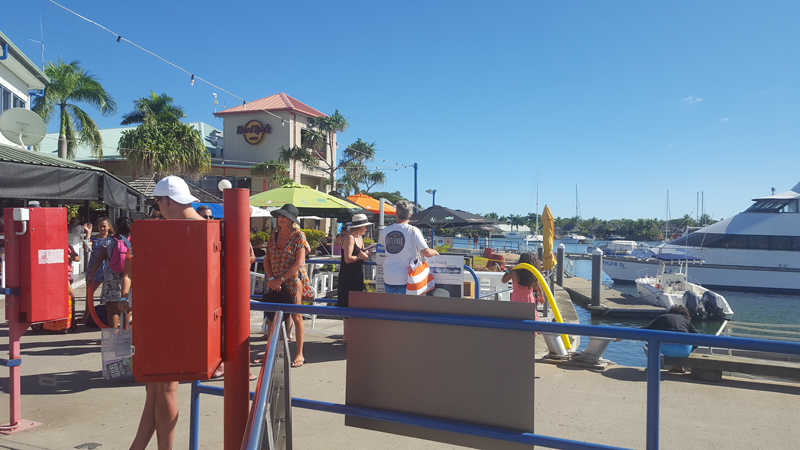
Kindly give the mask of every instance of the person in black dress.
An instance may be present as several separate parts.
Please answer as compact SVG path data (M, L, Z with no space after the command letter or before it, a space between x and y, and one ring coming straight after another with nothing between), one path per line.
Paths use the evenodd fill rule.
M355 214L349 227L346 234L341 239L342 245L341 266L339 275L337 292L338 296L338 306L345 307L349 306L349 295L350 291L364 291L363 261L369 258L368 254L364 249L363 236L371 223L369 223L365 214Z

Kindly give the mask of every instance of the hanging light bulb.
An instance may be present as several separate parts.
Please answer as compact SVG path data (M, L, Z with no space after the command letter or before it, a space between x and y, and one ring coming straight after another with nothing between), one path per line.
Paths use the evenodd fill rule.
M195 76L196 75L192 74L190 80L190 86L193 87L195 82Z

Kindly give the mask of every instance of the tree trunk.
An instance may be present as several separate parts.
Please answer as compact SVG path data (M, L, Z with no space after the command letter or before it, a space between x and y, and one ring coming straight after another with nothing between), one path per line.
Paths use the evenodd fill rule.
M61 121L60 126L60 130L58 140L58 154L59 158L66 159L67 157L67 138L65 134L66 130L66 123L63 118L64 118L64 114L65 104L61 102L60 107L60 117Z

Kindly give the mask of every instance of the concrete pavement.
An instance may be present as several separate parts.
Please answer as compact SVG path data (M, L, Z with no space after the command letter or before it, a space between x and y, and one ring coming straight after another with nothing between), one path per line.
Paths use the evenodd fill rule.
M144 399L144 388L140 385L110 385L103 380L100 368L100 331L83 330L69 334L26 334L22 340L22 418L43 422L39 427L9 436L0 436L0 448L20 449L127 448L135 433ZM741 379L728 379L718 384L693 381L687 376L664 373L662 385L662 448L767 448L771 449L796 448L800 438L800 385ZM641 368L613 367L602 373L541 363L536 365L535 392L535 431L541 434L637 448L644 448L646 405L646 375ZM291 370L293 396L344 403L345 365L341 320L318 319L315 328L306 319L307 341L305 366ZM294 408L294 446L299 449L411 449L438 449L452 446L343 426L344 416ZM222 449L223 398L204 395L201 399L201 449ZM179 387L180 418L177 428L175 449L188 448L189 386L187 382ZM258 332L260 313L252 313L252 351L262 350L265 342ZM8 422L8 393L0 394L0 422ZM7 351L7 327L0 327L0 350ZM0 374L6 393L8 370L2 367ZM154 438L149 448L156 448Z

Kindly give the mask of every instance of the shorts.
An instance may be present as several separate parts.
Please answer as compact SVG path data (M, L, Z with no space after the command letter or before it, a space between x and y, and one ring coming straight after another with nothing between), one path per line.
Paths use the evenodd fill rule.
M279 291L270 290L265 288L265 292L262 298L262 302L279 303L290 304L294 304L294 296L292 296L284 284ZM276 313L269 311L271 312L265 312L265 317L271 322L275 314Z
M112 273L111 276L107 276L102 285L101 296L100 303L113 302L117 302L121 300L121 291L122 275L120 274Z
M680 357L684 358L689 356L692 351L692 345L684 344L666 343L661 344L661 355L668 357Z

